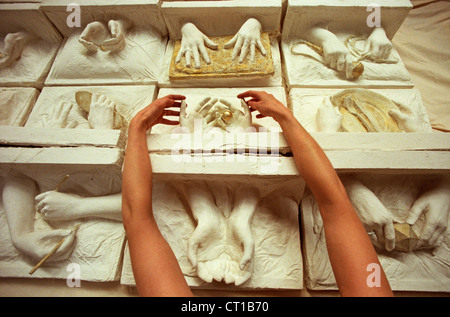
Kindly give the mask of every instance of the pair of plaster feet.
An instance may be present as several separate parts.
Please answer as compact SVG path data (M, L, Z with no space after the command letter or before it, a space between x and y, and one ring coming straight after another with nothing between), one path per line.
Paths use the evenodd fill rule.
M208 53L206 49L205 45L211 49L215 50L218 49L218 45L213 42L192 23L185 23L181 29L182 37L180 50L175 60L176 64L180 62L182 57L185 56L186 64L187 68L191 66L191 58L194 58L194 68L201 68L201 56L207 64L211 63ZM264 57L266 55L266 51L261 42L261 31L262 27L259 21L254 18L250 18L242 25L240 29L230 41L225 44L225 48L228 49L234 47L232 58L234 61L239 54L239 63L243 63L250 50L250 61L253 62L256 54L256 46Z

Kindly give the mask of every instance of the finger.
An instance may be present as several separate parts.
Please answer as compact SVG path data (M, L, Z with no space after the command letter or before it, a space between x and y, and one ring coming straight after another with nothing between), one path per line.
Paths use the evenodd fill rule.
M242 46L239 62L239 63L243 63L244 60L248 53L249 45L249 41L247 40L245 40Z
M383 229L384 228L376 226L378 227L374 229L374 231L377 237L377 241L381 244L380 245L384 246L386 245L385 240L384 231L383 233Z
M66 120L73 106L73 104L69 102L70 103L66 103L63 107L62 114L61 112L62 117Z
M180 121L170 120L164 118L162 119L161 119L159 123L169 125L177 125L181 122Z
M346 77L347 79L352 78L353 68L353 61L349 53L345 57L345 69Z
M252 97L253 98L260 99L261 93L261 92L250 90L245 92L244 92L238 95L237 97L240 98Z
M197 47L195 47L193 48L193 52L195 68L200 68L201 66L199 51L198 51Z
M100 95L99 99L98 100L99 103L104 103L106 99L106 96L104 95Z
M166 110L164 112L165 117L166 116L178 116L180 115L180 111Z
M438 240L442 235L445 231L446 228L445 227L443 228L440 226L438 226L435 230L431 236L429 240L429 244L432 246L437 246L437 242Z
M44 192L35 196L35 203L38 203L46 197L47 192Z
M244 111L244 115L248 115L250 114L250 110L249 107L246 102L242 99L241 100L241 107L242 107Z
M243 42L242 37L239 37L234 48L232 55L232 60L234 60L237 56L239 53L239 52L241 49Z
M238 34L236 34L233 38L224 45L224 48L227 49L231 48L236 42L238 37Z
M257 114L256 117L256 118L261 119L262 118L266 118L267 116L261 114Z
M343 71L345 66L345 58L342 56L340 56L337 62L337 70L339 71Z
M207 114L205 113L208 113L212 106L217 103L218 99L216 98L213 99L201 109L198 113L203 116Z
M258 39L257 42L258 47L261 52L263 56L266 56L266 51L260 39Z
M174 100L184 100L187 98L183 95L170 94L168 95L167 95L163 98L168 98Z
M205 98L198 103L193 109L194 112L199 112L202 108L205 105L212 99L211 97L207 97Z
M385 225L384 227L385 247L387 251L392 251L395 247L395 231L392 220L390 222Z
M203 58L206 62L208 64L210 64L210 61L209 56L206 49L204 45L200 45L199 48L201 54Z
M377 46L372 46L371 55L376 58L379 58L380 56L380 48L377 44Z
M417 221L419 217L427 208L427 202L424 200L417 199L413 204L411 208L408 216L405 222L411 225L412 225Z
M388 45L387 46L386 45L383 53L382 56L384 59L388 59L390 55L392 50L392 46Z
M186 63L186 67L190 67L191 65L191 50L187 50L185 54Z
M250 61L253 62L255 58L256 46L255 42L252 42L250 46Z
M75 119L74 121L72 121L65 127L69 129L74 128L78 125L78 123Z
M212 41L205 35L203 35L203 38L206 45L208 47L215 50L216 49L218 48L218 44L217 44Z
M334 69L336 69L337 60L338 56L332 55L334 56L330 56L330 61L329 66Z
M176 63L180 62L181 59L185 52L186 51L182 48L180 48L180 49L175 60Z
M244 249L244 253L240 261L240 269L243 270L247 264L251 259L253 255L255 243L254 243L253 239L244 239L243 241Z

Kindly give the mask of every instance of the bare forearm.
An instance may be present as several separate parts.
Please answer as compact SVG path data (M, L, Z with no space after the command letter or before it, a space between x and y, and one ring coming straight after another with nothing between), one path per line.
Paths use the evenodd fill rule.
M345 195L345 190L337 174L327 156L311 135L306 131L291 113L285 113L278 121L283 131L285 137L293 153L295 162L298 170L301 176L305 181L315 197L319 204L331 204Z

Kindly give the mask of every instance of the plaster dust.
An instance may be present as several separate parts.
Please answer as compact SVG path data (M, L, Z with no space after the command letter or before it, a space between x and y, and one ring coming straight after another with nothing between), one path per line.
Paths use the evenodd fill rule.
M258 90L265 91L272 94L285 105L287 104L284 88L280 87L267 87L263 88L257 87L252 87L248 88L161 88L158 93L158 98L160 98L170 94L180 94L185 96L187 105L186 112L189 115L194 107L207 97L223 99L231 103L238 108L241 108L240 104L241 100L237 98L237 95L248 90ZM264 128L272 132L281 132L281 129L278 123L271 117L260 118L256 118L257 112L252 112L252 126L258 131L259 128ZM170 134L173 130L178 128L179 126L156 125L152 129L151 134Z
M320 132L317 120L317 115L319 107L321 106L325 99L329 100L331 96L332 96L344 90L340 89L329 89L325 88L319 89L310 89L294 88L290 90L289 95L294 115L305 128L309 132ZM416 118L422 122L422 132L431 132L431 125L429 121L428 115L421 98L420 92L415 89L369 89L372 91L380 94L399 104L406 109L405 114Z
M300 236L298 220L298 203L303 193L304 185L300 179L291 177L265 178L256 176L229 176L212 181L205 175L177 176L163 180L159 179L155 181L153 194L155 218L162 233L171 246L179 262L184 275L189 285L194 288L213 289L301 289L303 285L302 255L300 249ZM208 283L199 278L195 269L188 258L188 243L197 225L189 206L185 201L186 197L181 193L193 184L189 182L193 182L197 185L204 183L213 194L217 206L224 206L231 203L235 197L233 190L240 184L256 188L259 192L261 197L251 220L250 226L255 244L254 254L251 261L253 266L250 277L244 284L238 286L215 281ZM121 283L134 286L135 282L133 277L128 249L126 247ZM198 257L202 251L208 251L209 245L201 245L197 253ZM222 272L219 266L217 269Z
M450 259L449 230L446 230L444 242L436 249L420 249L410 252L388 251L377 248L378 257L393 290L446 292L450 291ZM303 250L305 257L305 281L307 288L314 290L337 289L336 283L333 275L326 248L322 222L315 199L308 193L302 200L301 206L304 235ZM419 175L383 175L357 174L353 176L370 189L393 215L393 220L400 223L404 222L414 201L418 198L423 186L433 180L433 176ZM421 216L413 227L416 232L420 232L424 222Z
M58 221L46 221L40 213L35 212L34 225L34 231L46 231L51 228L60 229L73 229L77 223L82 223L76 233L73 251L67 259L55 262L47 262L31 276L28 272L40 261L24 254L14 247L10 238L8 225L2 200L0 207L0 277L52 278L66 279L73 271L69 269L68 264L75 263L79 265L82 280L91 281L113 281L119 279L121 259L125 237L125 233L121 222L92 218ZM66 193L76 193L82 196L100 196L120 192L121 186L120 176L116 173L109 173L103 168L87 168L82 172L77 171L71 172L71 167L54 169L50 166L24 164L12 170L3 166L0 183L2 192L4 184L4 176L18 173L36 181L39 193L54 189L66 173L70 174L69 178L58 191Z
M60 43L51 42L47 42L36 37L25 46L18 60L10 66L6 68L0 69L0 84L4 86L13 86L42 88L59 48ZM4 39L7 34L0 34L0 52L2 52L4 48Z
M41 127L43 118L51 113L52 108L63 102L71 102L74 106L70 112L68 118L68 123L76 120L78 123L78 127L90 128L87 118L87 113L83 111L77 104L75 97L76 91L87 91L99 94L103 94L114 102L119 103L129 108L130 113L135 114L140 110L148 105L154 100L156 93L156 87L153 85L136 85L132 86L122 85L120 86L79 86L57 87L44 87L33 109L25 126L28 127Z
M78 41L82 30L71 34L65 41L59 51L48 77L46 81L46 85L79 85L102 84L151 84L156 83L160 73L160 67L165 48L166 38L150 27L144 28L133 27L125 33L126 44L124 49L116 53L104 52L100 50L92 54L87 53L86 48Z
M0 125L5 126L17 126L19 127L24 126L33 107L39 95L39 91L34 88L0 88Z

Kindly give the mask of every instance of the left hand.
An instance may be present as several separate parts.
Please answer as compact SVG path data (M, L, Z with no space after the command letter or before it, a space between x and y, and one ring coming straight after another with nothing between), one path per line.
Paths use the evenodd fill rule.
M103 95L92 94L92 97L88 119L91 128L96 129L114 129L114 114L115 104L107 97Z
M171 110L166 110L166 108L172 108L170 107L180 108L181 104L180 101L185 99L185 96L179 95L169 95L164 97L157 99L148 106L137 113L133 118L130 123L130 128L142 128L146 130L146 131L156 124L161 123L171 125L178 125L180 121L174 121L164 118L164 116L179 116L179 111Z
M266 51L263 46L261 40L261 31L262 27L259 21L253 18L250 18L244 23L238 32L230 41L225 44L225 49L231 48L234 44L234 51L233 49L232 59L234 60L240 52L239 63L242 63L246 57L248 53L248 49L250 48L250 61L253 62L255 57L255 51L257 45L261 53L264 57L266 55Z

